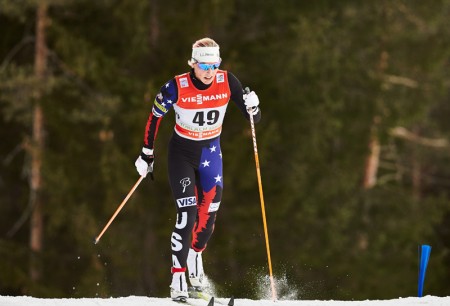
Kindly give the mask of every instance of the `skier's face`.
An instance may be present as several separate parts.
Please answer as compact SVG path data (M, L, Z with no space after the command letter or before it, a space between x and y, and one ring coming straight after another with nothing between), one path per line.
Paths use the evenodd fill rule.
M220 63L197 63L195 64L194 65L194 72L196 77L203 83L207 85L208 85L212 83L216 74L218 70L218 65L219 67Z

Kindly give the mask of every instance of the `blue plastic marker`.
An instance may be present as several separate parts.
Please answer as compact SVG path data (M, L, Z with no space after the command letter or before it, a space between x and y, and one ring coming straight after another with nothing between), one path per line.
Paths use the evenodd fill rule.
M428 264L431 251L431 246L427 245L422 245L420 249L419 248L420 256L419 270L418 289L418 297L422 297L423 295L423 290L426 272L427 266Z

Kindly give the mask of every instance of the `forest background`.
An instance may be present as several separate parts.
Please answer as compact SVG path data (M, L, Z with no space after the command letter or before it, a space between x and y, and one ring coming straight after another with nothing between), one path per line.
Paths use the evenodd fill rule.
M303 299L380 299L417 295L418 245L429 244L432 248L424 293L441 296L450 295L450 1L375 0L367 1L220 0L208 1L178 0L47 0L0 1L0 294L42 297L100 297L138 295L167 296L170 279L170 235L175 222L175 209L167 178L167 143L173 128L173 112L162 121L156 145L155 180L145 179L98 244L92 242L138 178L134 163L142 147L144 128L154 98L163 84L177 74L187 71L192 42L207 35L220 43L223 66L259 95L263 117L256 129L274 273L278 282L280 296ZM225 189L213 237L204 256L206 272L219 293L255 299L259 283L267 285L267 260L250 128L233 103L229 105L222 137Z

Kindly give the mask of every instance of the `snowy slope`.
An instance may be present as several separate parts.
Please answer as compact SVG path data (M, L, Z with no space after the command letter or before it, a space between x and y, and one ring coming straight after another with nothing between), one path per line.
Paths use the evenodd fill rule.
M178 306L183 305L173 302L168 298L155 298L135 296L103 299L102 298L56 299L42 299L30 297L18 297L0 296L0 306ZM427 296L422 298L411 297L388 300L344 301L307 301L279 300L275 302L268 300L259 300L237 299L234 304L236 306L326 306L342 306L346 305L353 306L439 306L443 305L450 306L450 297L443 297ZM208 302L201 300L194 300L196 306L206 306ZM221 301L225 301L225 299L218 299Z

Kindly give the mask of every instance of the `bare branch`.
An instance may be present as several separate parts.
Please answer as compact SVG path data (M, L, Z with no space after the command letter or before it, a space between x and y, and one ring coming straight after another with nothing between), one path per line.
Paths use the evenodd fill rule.
M412 79L405 77L393 75L385 75L385 79L388 83L396 85L402 85L406 87L413 88L417 88L418 86L418 82Z
M449 144L447 139L441 138L434 139L428 138L423 137L416 134L407 130L406 128L402 127L396 127L392 129L389 132L391 136L392 136L404 139L424 146L439 148L444 148L448 146Z
M5 57L0 66L0 73L4 71L8 65L9 63L14 57L23 47L29 43L34 42L35 38L32 36L24 36L21 41L12 48Z

